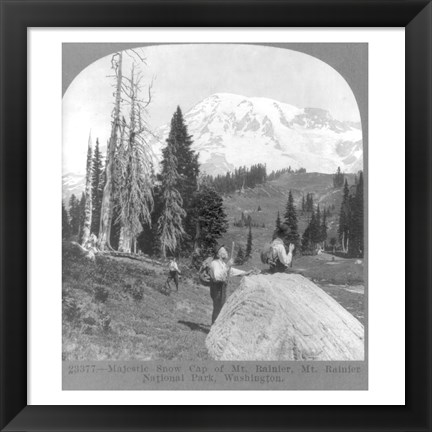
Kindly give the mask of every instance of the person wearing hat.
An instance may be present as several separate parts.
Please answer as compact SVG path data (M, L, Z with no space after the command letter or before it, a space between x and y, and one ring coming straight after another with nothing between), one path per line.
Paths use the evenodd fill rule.
M289 245L289 250L287 254L285 247L284 239L289 232L289 228L287 224L281 224L281 226L275 231L273 239L271 243L271 256L269 260L270 268L270 273L286 272L289 268L292 262L292 258L295 245L291 243Z
M177 264L176 257L172 257L170 261L169 262L169 274L166 282L166 286L170 289L170 281L173 279L176 287L176 291L178 291L179 280L179 276L181 273L179 269Z
M209 267L210 283L210 293L213 303L212 324L215 322L226 300L226 296L227 284L229 276L240 276L249 274L251 272L246 272L232 267L233 261L232 259L228 260L228 253L224 246L222 245L215 250L215 256Z

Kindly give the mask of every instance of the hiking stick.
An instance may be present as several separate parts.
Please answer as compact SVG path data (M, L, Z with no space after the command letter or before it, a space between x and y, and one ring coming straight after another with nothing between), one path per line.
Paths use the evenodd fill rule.
M227 282L227 286L228 286L229 280L230 278L232 263L228 268ZM232 244L230 260L234 259L233 258L235 243L233 240Z

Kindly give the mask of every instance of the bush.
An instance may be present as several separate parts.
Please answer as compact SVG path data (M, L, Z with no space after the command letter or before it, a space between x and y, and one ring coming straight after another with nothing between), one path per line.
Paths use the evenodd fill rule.
M111 317L110 316L105 310L100 310L99 313L99 324L102 329L102 330L106 332L110 330Z
M96 301L103 303L105 303L108 298L109 294L109 292L105 287L101 286L97 286L94 291L94 297Z
M130 283L125 285L124 290L124 291L136 301L141 301L143 297L144 293L144 287L143 289L144 282L140 281L137 281L132 284Z
M72 297L68 291L63 291L62 300L62 304L63 314L64 318L70 322L72 322L76 321L80 318L81 312L80 308L75 298Z
M111 318L108 312L101 306L97 306L91 303L88 307L84 308L82 315L82 319L81 332L88 334L92 334L98 330L99 328L106 332L110 329Z

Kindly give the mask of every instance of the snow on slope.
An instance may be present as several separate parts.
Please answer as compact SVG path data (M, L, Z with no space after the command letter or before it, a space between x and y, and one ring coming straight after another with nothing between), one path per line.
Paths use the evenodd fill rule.
M315 108L299 108L267 98L257 97L248 97L225 93L219 93L208 97L199 103L184 115L189 134L193 136L193 149L200 154L201 171L211 175L224 174L240 166L248 166L259 163L266 163L268 172L290 166L295 169L303 167L309 172L334 173L339 165L344 172L354 173L363 168L363 154L362 133L359 125L351 122L342 122L335 119L326 110ZM68 199L72 192L78 196L83 189L84 175L65 173L64 179L64 199ZM155 131L157 139L149 138L156 155L154 165L157 170L163 147L169 132L169 123Z
M234 94L220 93L206 98L184 115L189 132L193 137L195 151L199 152L202 170L210 174L222 174L239 166L266 163L268 171L289 167L296 168L303 167L310 171L334 173L339 165L344 172L356 172L363 167L362 131L351 123L334 120L326 110L314 108L302 109L267 98L250 98ZM170 128L166 124L156 132L160 142L154 142L156 154L160 155Z

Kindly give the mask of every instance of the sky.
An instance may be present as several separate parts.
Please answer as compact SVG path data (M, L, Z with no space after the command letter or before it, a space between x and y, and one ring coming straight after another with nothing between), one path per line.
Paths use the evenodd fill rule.
M140 56L146 58L146 64L141 67L145 83L153 82L151 103L148 108L148 122L151 129L155 130L160 126L169 122L177 106L185 113L205 98L215 93L232 93L250 97L266 97L301 108L310 107L327 109L335 119L360 122L360 115L352 90L340 74L327 64L309 55L286 49L242 44L191 44L187 45L165 45L146 47L139 50ZM63 173L84 173L89 134L94 144L97 137L104 148L110 135L115 80L111 68L111 56L107 56L91 64L74 79L63 96ZM128 75L133 60L130 56L124 55L123 74Z

